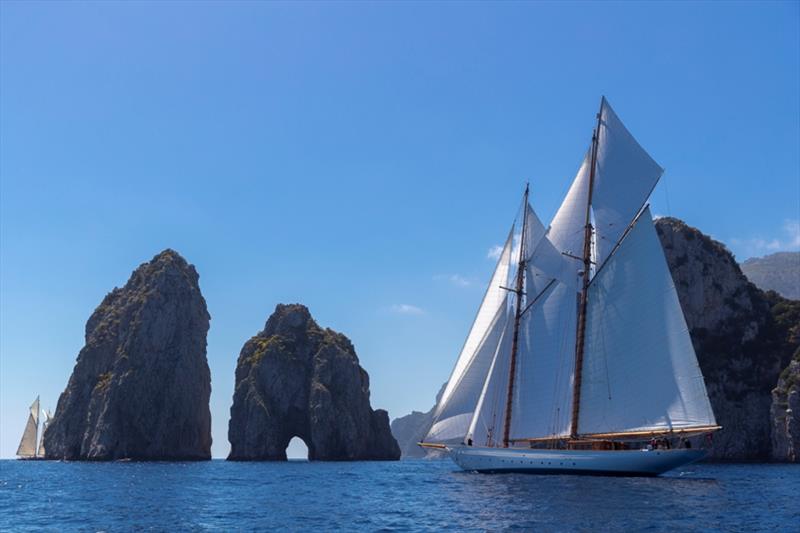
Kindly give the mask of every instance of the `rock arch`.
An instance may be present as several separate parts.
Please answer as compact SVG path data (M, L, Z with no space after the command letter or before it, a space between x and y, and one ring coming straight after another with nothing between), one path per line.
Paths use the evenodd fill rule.
M372 410L369 400L369 376L360 366L352 344L344 335L318 326L304 305L278 305L261 332L246 342L239 355L236 372L236 383L228 434L231 445L229 460L286 460L286 448L293 437L298 436L308 445L308 460L399 460L400 450L390 431L388 415L384 410Z

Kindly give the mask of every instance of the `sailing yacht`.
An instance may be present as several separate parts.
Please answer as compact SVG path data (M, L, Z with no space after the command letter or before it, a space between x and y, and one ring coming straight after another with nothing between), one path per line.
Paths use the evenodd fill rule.
M46 429L52 417L49 411L43 411L44 417L41 427L41 431L39 431L40 411L40 400L38 396L29 409L29 415L16 455L21 459L31 460L34 459L43 459L45 456L45 450L43 438Z
M589 148L567 195L547 229L530 206L527 186L521 207L521 224L511 228L488 287L445 390L435 408L434 421L421 446L443 450L462 468L470 471L654 476L703 458L706 452L691 447L689 438L721 429L716 423L686 323L647 201L663 171L628 131L603 97Z

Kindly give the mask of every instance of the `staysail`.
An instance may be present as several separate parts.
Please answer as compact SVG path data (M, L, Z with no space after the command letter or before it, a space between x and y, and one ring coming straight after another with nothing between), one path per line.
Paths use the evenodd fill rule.
M433 442L461 441L467 433L490 366L507 321L508 309L508 292L502 288L508 285L511 264L514 232L512 228L505 243L493 275L467 339L434 414L434 422L425 440Z
M20 457L32 457L36 456L37 438L39 418L39 398L38 395L36 399L30 407L29 415L23 435L17 451L16 455Z
M579 426L581 435L679 430L716 424L686 323L660 241L654 227L649 208L646 208L607 263L597 274L590 285L589 293Z

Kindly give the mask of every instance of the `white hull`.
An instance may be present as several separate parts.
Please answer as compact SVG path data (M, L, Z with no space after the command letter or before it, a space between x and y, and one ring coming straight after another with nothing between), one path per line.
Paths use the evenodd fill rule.
M519 473L550 474L613 475L622 476L656 476L668 471L701 459L705 456L705 451L692 449L606 451L580 450L561 450L454 446L449 448L450 458L464 470L491 473L515 472Z

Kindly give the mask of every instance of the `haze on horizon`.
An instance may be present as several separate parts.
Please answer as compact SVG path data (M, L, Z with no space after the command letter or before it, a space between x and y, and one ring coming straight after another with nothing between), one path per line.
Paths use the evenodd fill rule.
M800 250L800 3L788 2L497 4L325 3L38 3L0 2L0 457L13 458L31 401L39 394L44 408L54 409L82 346L85 321L110 289L123 285L134 268L169 246L196 266L212 320L208 338L214 457L225 457L236 358L243 343L260 329L279 301L306 304L318 322L348 335L370 377L373 408L386 408L392 418L429 407L452 367L493 266L492 250L506 235L526 181L531 181L533 206L546 222L555 211L587 148L600 97L603 93L638 140L667 171L652 197L653 213L678 217L726 244L742 260L780 250Z

